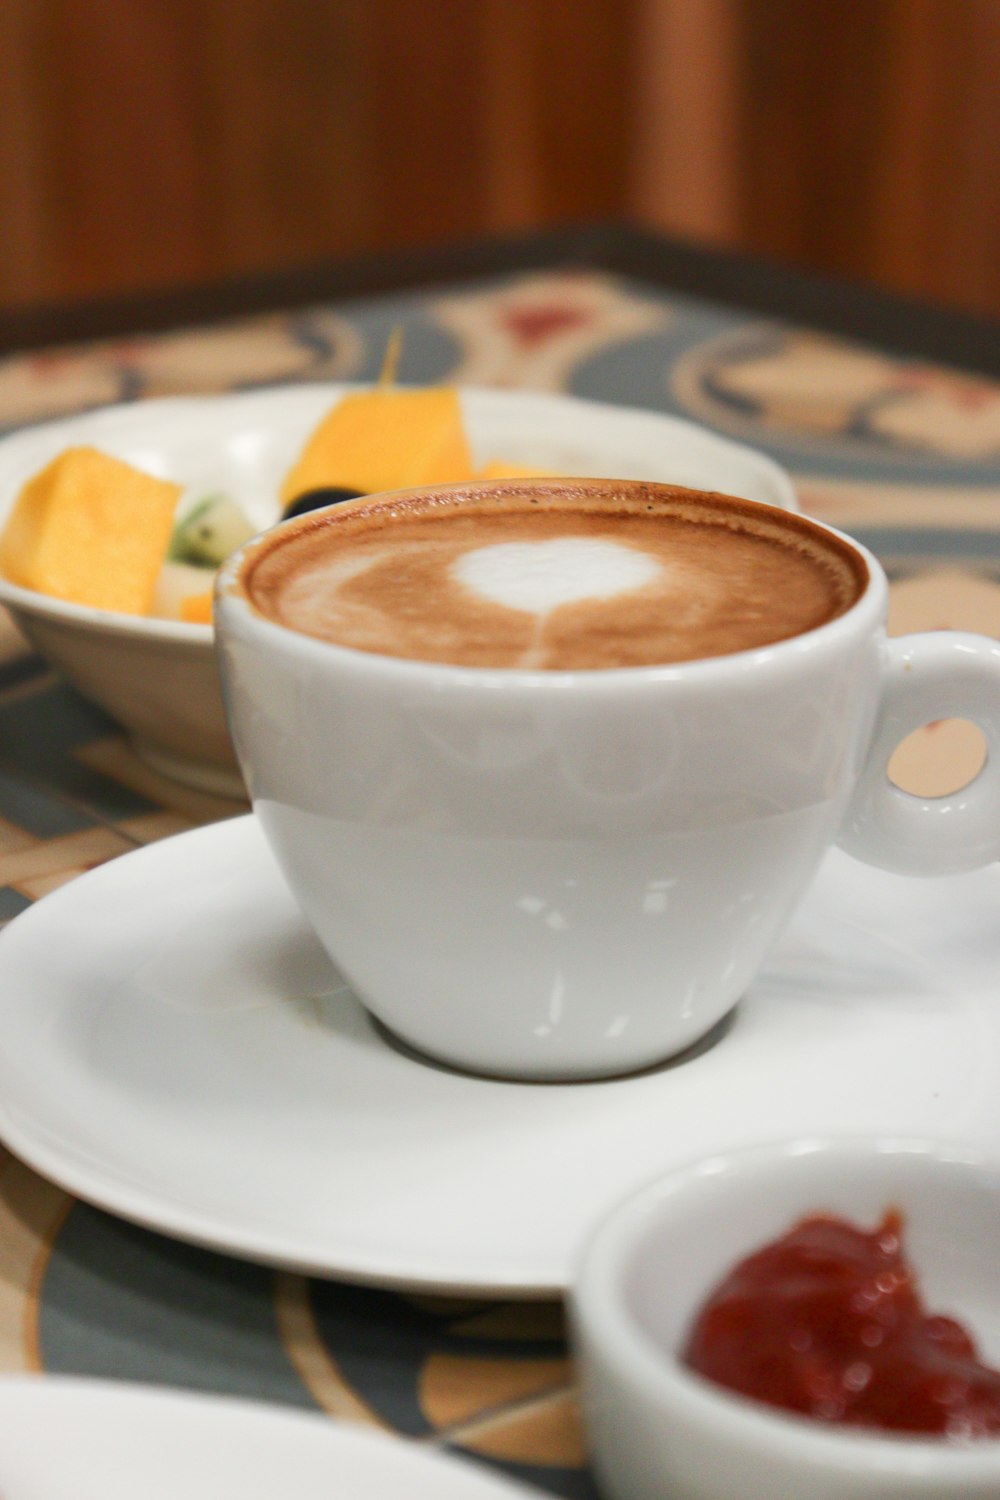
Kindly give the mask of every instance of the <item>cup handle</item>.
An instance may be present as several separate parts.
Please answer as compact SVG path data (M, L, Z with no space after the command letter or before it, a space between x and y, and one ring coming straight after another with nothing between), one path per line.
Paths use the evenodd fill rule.
M848 852L869 863L897 873L932 876L972 870L1000 857L1000 643L984 636L941 630L888 641L881 702L870 749L837 839ZM987 742L987 762L970 784L949 795L928 800L904 792L889 781L888 760L901 741L923 725L946 716L970 720L980 728Z

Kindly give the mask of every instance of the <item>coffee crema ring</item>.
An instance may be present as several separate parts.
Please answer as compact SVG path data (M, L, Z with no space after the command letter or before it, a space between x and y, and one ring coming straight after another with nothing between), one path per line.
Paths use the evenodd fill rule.
M542 479L463 484L370 497L310 517L294 528L279 527L252 550L241 574L248 596L261 614L293 630L343 646L398 658L499 669L597 670L692 661L761 647L817 628L854 604L866 584L860 559L834 535L799 516L750 501L653 483Z

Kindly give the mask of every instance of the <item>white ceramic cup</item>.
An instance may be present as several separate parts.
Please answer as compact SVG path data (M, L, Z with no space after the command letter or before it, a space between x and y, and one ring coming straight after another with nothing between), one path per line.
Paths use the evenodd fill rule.
M825 851L835 839L860 858L900 872L938 874L972 868L1000 856L1000 643L949 631L887 640L887 582L878 562L855 543L869 580L856 604L824 626L761 649L677 665L590 671L545 671L469 668L388 658L318 641L266 619L250 604L240 580L259 547L275 545L274 531L236 554L219 574L216 619L225 698L236 749L260 824L308 920L368 1010L404 1041L442 1061L492 1075L544 1080L610 1076L657 1063L703 1038L744 993ZM885 771L894 746L922 722L953 716L974 720L986 735L991 757L977 779L955 796L923 802L894 788ZM611 481L572 481L600 494ZM310 521L283 523L288 535Z

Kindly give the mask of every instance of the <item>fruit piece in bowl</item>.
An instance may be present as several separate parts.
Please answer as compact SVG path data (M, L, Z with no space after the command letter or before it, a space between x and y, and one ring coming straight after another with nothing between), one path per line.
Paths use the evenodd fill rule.
M0 597L27 639L83 693L111 714L129 733L138 752L154 769L213 793L239 798L243 794L223 713L212 644L210 590L220 558L257 530L232 505L213 500L192 504L185 496L185 486L91 443L70 443L53 453L43 430L9 439L4 454L37 453L44 461L12 467L18 483L9 485L7 523L0 528ZM82 423L53 426L75 436ZM95 436L100 430L101 418L93 418Z
M338 400L315 428L281 485L280 498L284 508L305 492L336 485L364 494L423 485L467 480L473 476L473 467L458 390L453 387L399 389L380 385L372 390L349 393Z
M282 520L311 510L375 492L473 479L512 478L553 472L492 459L477 469L472 454L459 392L455 387L398 388L382 383L372 389L350 393L337 401L312 432L281 486Z
M212 593L216 571L229 555L254 535L256 529L229 496L220 493L198 497L180 509L172 531L165 558L160 569L149 613L153 615L193 623L212 624Z
M27 588L87 606L135 615L149 614L182 486L155 477L93 447L67 448L24 484L0 540L0 568L11 581Z

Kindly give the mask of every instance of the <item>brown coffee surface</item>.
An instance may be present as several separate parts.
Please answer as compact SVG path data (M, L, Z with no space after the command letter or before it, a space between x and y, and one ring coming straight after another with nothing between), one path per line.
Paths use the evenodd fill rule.
M593 670L689 661L757 648L818 627L851 607L866 586L864 563L851 548L800 517L729 497L640 482L542 480L441 487L437 492L409 492L336 506L269 535L250 552L241 577L252 603L264 616L301 633L354 649L394 657L476 667ZM596 540L639 553L641 582L601 597L579 597L550 607L516 608L485 596L460 576L474 553L507 544L546 544L558 539ZM535 551L540 558L559 554L559 547Z

